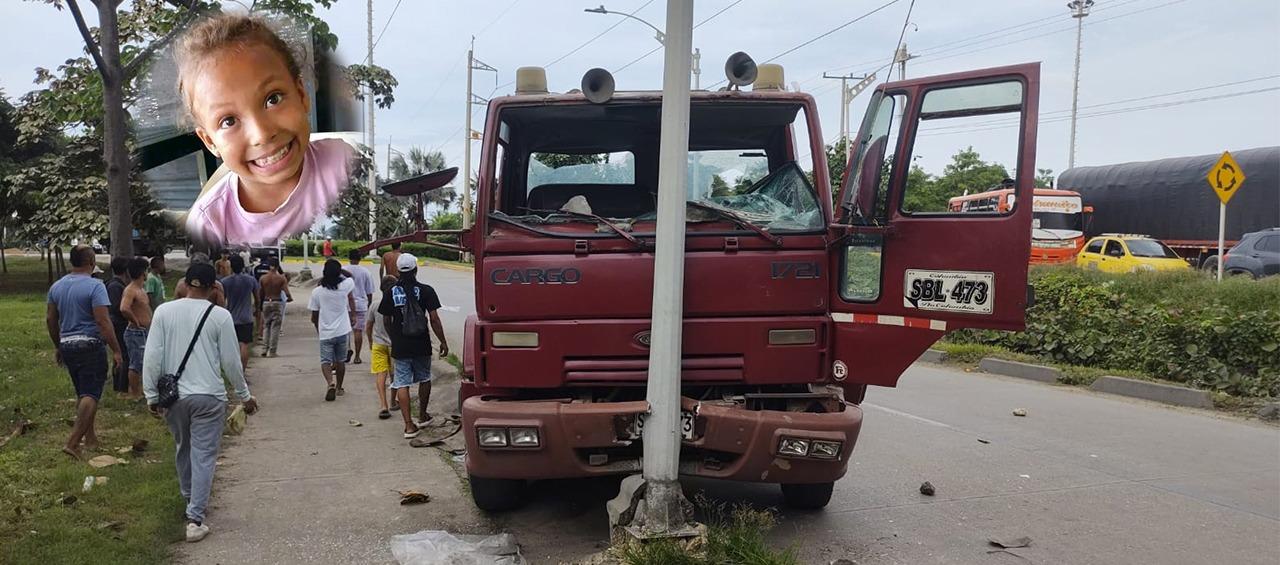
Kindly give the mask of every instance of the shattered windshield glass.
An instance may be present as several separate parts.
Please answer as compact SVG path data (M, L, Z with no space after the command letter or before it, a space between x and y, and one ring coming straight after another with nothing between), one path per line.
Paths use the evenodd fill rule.
M693 200L704 205L729 211L758 226L773 230L795 230L799 231L817 229L823 226L821 209L818 203L815 191L797 165L793 161L761 179L740 194L710 195ZM689 212L688 221L716 221L720 218L710 213L691 208Z

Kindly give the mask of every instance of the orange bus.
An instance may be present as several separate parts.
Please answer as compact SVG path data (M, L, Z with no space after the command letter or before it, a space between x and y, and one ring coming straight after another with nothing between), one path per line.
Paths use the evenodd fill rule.
M1075 191L1040 188L1035 188L1033 195L1033 215L1031 235L1031 254L1029 260L1031 264L1058 264L1072 262L1085 243L1084 233L1085 213L1092 211L1083 206L1081 196ZM956 213L985 212L1005 213L1013 209L1015 197L1012 188L1003 188L980 193L955 197L949 200L949 210Z

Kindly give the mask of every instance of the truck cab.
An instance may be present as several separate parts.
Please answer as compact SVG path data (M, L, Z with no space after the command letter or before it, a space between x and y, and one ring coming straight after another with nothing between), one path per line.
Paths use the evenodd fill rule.
M842 179L831 179L814 98L758 81L751 90L694 91L690 103L682 368L682 475L779 484L789 505L813 508L827 504L835 481L845 474L864 419L860 405L868 386L889 386L932 343L956 327L1021 329L1027 300L1026 279L1031 206L990 213L950 214L946 194L919 205L910 167L917 135L985 120L1014 119L1003 141L1019 194L1029 195L1033 184L1038 65L1025 65L885 84L877 89ZM489 102L478 177L474 226L461 239L475 257L476 315L466 321L460 401L473 499L485 511L515 507L529 480L639 473L649 351L658 175L660 92L619 92L604 100L578 92L544 93L536 86Z

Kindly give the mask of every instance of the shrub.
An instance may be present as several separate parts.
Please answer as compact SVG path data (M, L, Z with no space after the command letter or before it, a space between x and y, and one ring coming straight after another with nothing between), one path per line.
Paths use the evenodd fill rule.
M1037 302L1027 313L1027 329L1021 333L961 330L947 339L957 343L991 344L1061 362L1091 367L1137 371L1197 387L1241 396L1280 396L1280 279L1214 281L1198 273L1150 273L1116 276L1065 268L1034 269L1031 278Z
M401 245L401 251L409 253L421 258L432 258L447 261L457 261L461 258L458 252L415 242L408 242ZM341 260L345 260L350 250L358 248L368 242L363 241L341 240L332 240L335 256ZM302 243L300 239L286 240L285 250L286 256L299 257L303 255ZM312 251L312 257L321 257L320 251L324 240L313 240ZM383 246L378 249L378 254L380 255L390 250L390 246Z

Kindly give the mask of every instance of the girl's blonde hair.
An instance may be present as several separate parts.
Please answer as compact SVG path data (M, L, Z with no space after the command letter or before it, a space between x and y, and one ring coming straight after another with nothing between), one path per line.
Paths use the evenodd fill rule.
M255 44L264 46L276 52L283 60L290 75L301 80L302 73L296 57L285 41L281 39L265 20L245 14L222 13L201 20L186 31L176 46L175 53L178 75L178 90L188 114L192 111L191 96L187 89L204 61L218 52L230 48L240 48Z

